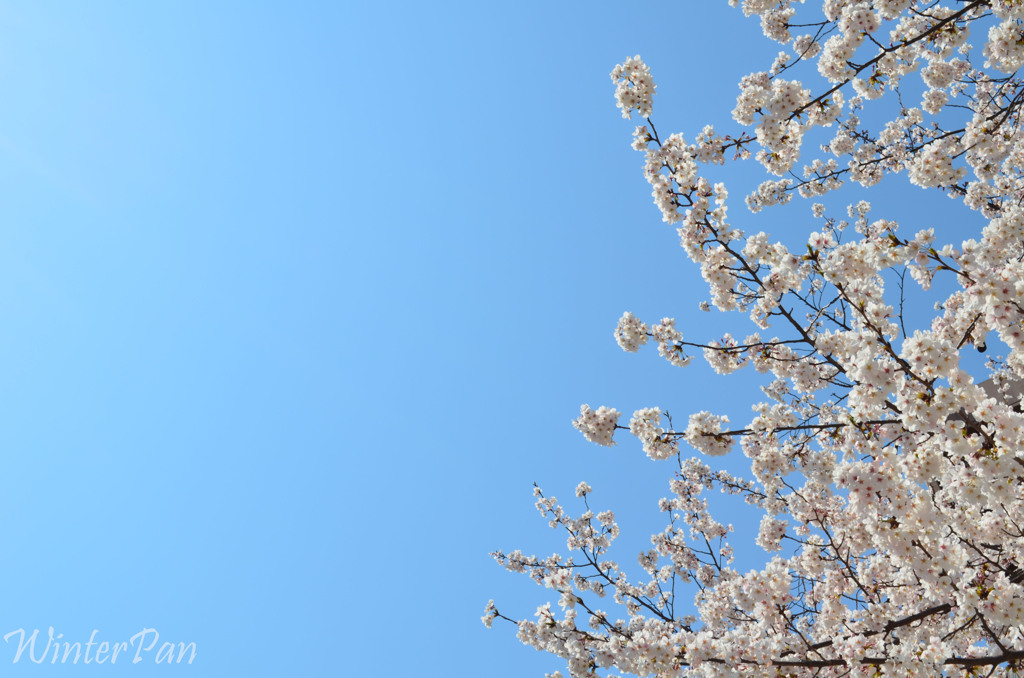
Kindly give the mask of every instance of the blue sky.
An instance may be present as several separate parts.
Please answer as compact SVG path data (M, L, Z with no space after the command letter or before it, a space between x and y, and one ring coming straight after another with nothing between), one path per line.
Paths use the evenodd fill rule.
M627 564L661 523L655 506L672 474L626 440L611 450L588 445L570 425L581 404L665 408L681 417L704 408L745 414L744 379L716 380L705 365L674 369L650 351L628 356L615 345L611 332L623 310L652 321L675 315L688 336L711 339L736 326L734 318L696 313L704 285L653 207L626 122L615 109L608 72L626 56L643 53L660 85L654 115L661 131L697 132L707 121L728 122L738 78L777 53L756 25L721 3L559 3L242 3L13 2L0 5L0 440L6 462L0 485L0 632L53 628L67 640L123 642L144 628L155 628L163 641L197 643L194 664L159 667L151 660L98 665L15 662L15 639L0 646L4 674L181 675L538 676L562 664L517 644L512 627L486 631L478 620L489 597L509 616L530 616L547 594L489 561L490 550L520 548L543 556L563 546L532 508L532 482L567 500L580 479L595 486L594 506L616 509L628 538L619 559ZM808 212L803 205L760 218L759 229ZM739 169L737 199L757 171Z

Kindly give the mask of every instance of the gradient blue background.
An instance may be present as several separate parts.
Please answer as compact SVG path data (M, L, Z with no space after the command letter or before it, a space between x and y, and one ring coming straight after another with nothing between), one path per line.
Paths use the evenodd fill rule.
M748 377L720 380L702 363L681 372L649 350L632 357L615 346L611 330L625 309L649 321L675 315L689 338L713 339L737 319L695 312L705 286L652 205L630 138L633 126L615 110L608 71L627 56L642 52L660 85L654 116L662 133L729 121L738 79L779 51L724 3L512 3L3 2L0 6L0 401L0 633L53 626L65 639L123 641L144 627L199 647L193 665L83 665L13 663L15 647L0 642L0 672L5 674L252 676L536 676L565 666L518 644L507 624L487 632L478 620L489 597L509 616L529 616L548 593L493 564L487 554L498 547L545 555L564 546L532 508L532 482L567 500L580 479L595 486L594 508L616 508L626 536L618 559L629 567L661 522L655 500L666 493L672 466L648 462L633 440L608 450L588 444L569 425L583 402L623 410L659 405L680 417L704 408L749 416ZM810 209L802 204L750 220L740 201L761 173L751 164L719 175L735 180L733 215L746 228L775 230ZM757 526L727 502L742 543ZM924 211L909 228L931 225Z

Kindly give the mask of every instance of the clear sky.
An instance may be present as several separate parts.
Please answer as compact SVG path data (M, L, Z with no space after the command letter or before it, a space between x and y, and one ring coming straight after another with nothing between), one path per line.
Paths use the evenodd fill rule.
M547 593L489 560L492 548L547 554L564 546L532 508L532 482L567 500L580 479L595 486L594 506L616 509L626 534L619 561L630 564L661 524L655 501L666 493L671 467L650 463L629 439L610 450L589 445L569 426L583 402L631 411L658 405L680 416L705 408L748 415L743 379L717 380L705 365L673 369L652 351L627 356L615 345L611 331L625 309L649 321L675 315L688 336L712 340L731 327L731 318L695 312L704 285L653 206L629 137L634 126L616 111L608 71L627 56L642 52L659 84L654 114L660 130L696 133L706 121L728 122L738 79L778 50L726 3L94 2L0 3L0 449L6 462L0 483L0 634L39 628L39 657L50 626L69 641L121 642L150 627L165 641L197 644L192 665L158 666L152 650L133 666L134 648L112 665L15 662L18 636L0 645L3 675L373 676L540 676L564 665L519 645L510 626L486 631L478 620L489 597L509 616L530 616ZM809 215L805 204L755 222L771 232L789 214Z

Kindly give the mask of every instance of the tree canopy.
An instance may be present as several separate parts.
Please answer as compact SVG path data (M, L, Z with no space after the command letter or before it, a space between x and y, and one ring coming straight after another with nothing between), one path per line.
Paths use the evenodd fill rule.
M721 375L747 369L771 377L768 385L748 397L755 414L737 425L720 413L701 410L677 425L658 407L636 410L626 422L614 405L583 406L574 426L593 443L609 446L628 431L652 460L673 465L669 495L658 502L668 522L638 559L645 576L631 579L609 551L620 530L613 512L590 510L588 484L577 486L578 512L535 489L537 509L567 536L567 555L539 558L516 551L493 554L509 570L526 574L559 596L525 621L506 616L492 601L483 619L514 622L521 642L564 658L571 676L630 674L645 676L1015 675L1024 668L1024 416L1019 405L1024 382L1024 79L1024 1L921 2L913 0L848 1L731 0L784 50L741 80L732 123L705 127L695 135L663 134L654 125L655 79L640 56L628 58L610 73L623 117L641 119L633 134L656 205L708 285L704 309L736 314L737 337L688 341L672 317L653 322L625 312L614 332L619 346L632 353L652 342L669 364L684 367L699 354ZM815 200L853 184L871 188L899 173L940 200L953 196L978 214L952 242L939 242L933 228L904 234L882 205L857 200L840 219ZM751 213L799 199L810 201L807 222L780 226L802 246L792 247L763 232L746 232L724 184L712 179L717 165L752 160L760 164L767 177L744 201ZM713 517L707 494L712 488L740 496L763 513L756 545L773 555L762 568L743 573L734 568L734 549L727 526ZM934 312L922 323L903 309L904 284L934 296ZM716 465L719 456L747 456L751 471L741 478ZM989 359L983 372L966 368L964 356L979 350ZM676 598L692 591L696 615L678 615Z

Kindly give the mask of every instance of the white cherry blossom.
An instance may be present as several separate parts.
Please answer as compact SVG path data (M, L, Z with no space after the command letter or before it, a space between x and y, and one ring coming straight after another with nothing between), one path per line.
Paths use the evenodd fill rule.
M551 527L563 531L570 555L528 556L519 551L493 553L499 563L547 588L553 599L525 619L505 616L490 602L481 620L512 622L520 642L562 658L570 676L616 675L716 677L1018 675L1024 658L1024 207L1024 49L1024 3L1014 0L825 0L821 4L780 0L731 0L785 50L741 79L729 129L706 126L694 137L659 134L651 117L655 83L639 55L613 69L616 101L624 116L646 118L632 135L657 207L708 287L700 308L739 313L734 323L757 328L710 338L667 317L651 326L626 312L613 333L623 351L638 352L652 339L662 357L684 367L697 350L719 375L746 369L763 380L747 419L734 425L724 412L693 412L679 431L660 406L636 410L627 425L638 449L673 468L666 495L655 502L667 524L622 567L610 555L620 527L588 483L576 487L578 514L536 489L536 506ZM902 182L902 190L961 200L978 218L904 234L881 202L853 199L844 221L834 219L822 200L812 204L807 225L784 223L774 237L750 227L755 217L797 197L813 200L853 184L870 188L884 181ZM763 566L743 572L736 569L732 527L714 518L711 489L738 496L761 517L753 548L764 551ZM746 197L747 215L729 210L729 193L714 175L720 164L754 158L766 173ZM583 405L574 425L589 441L612 446L620 411ZM906 312L904 294L910 288L936 312L925 320ZM725 463L739 457L749 463L749 478L731 474ZM987 353L989 368L973 369L967 355Z

